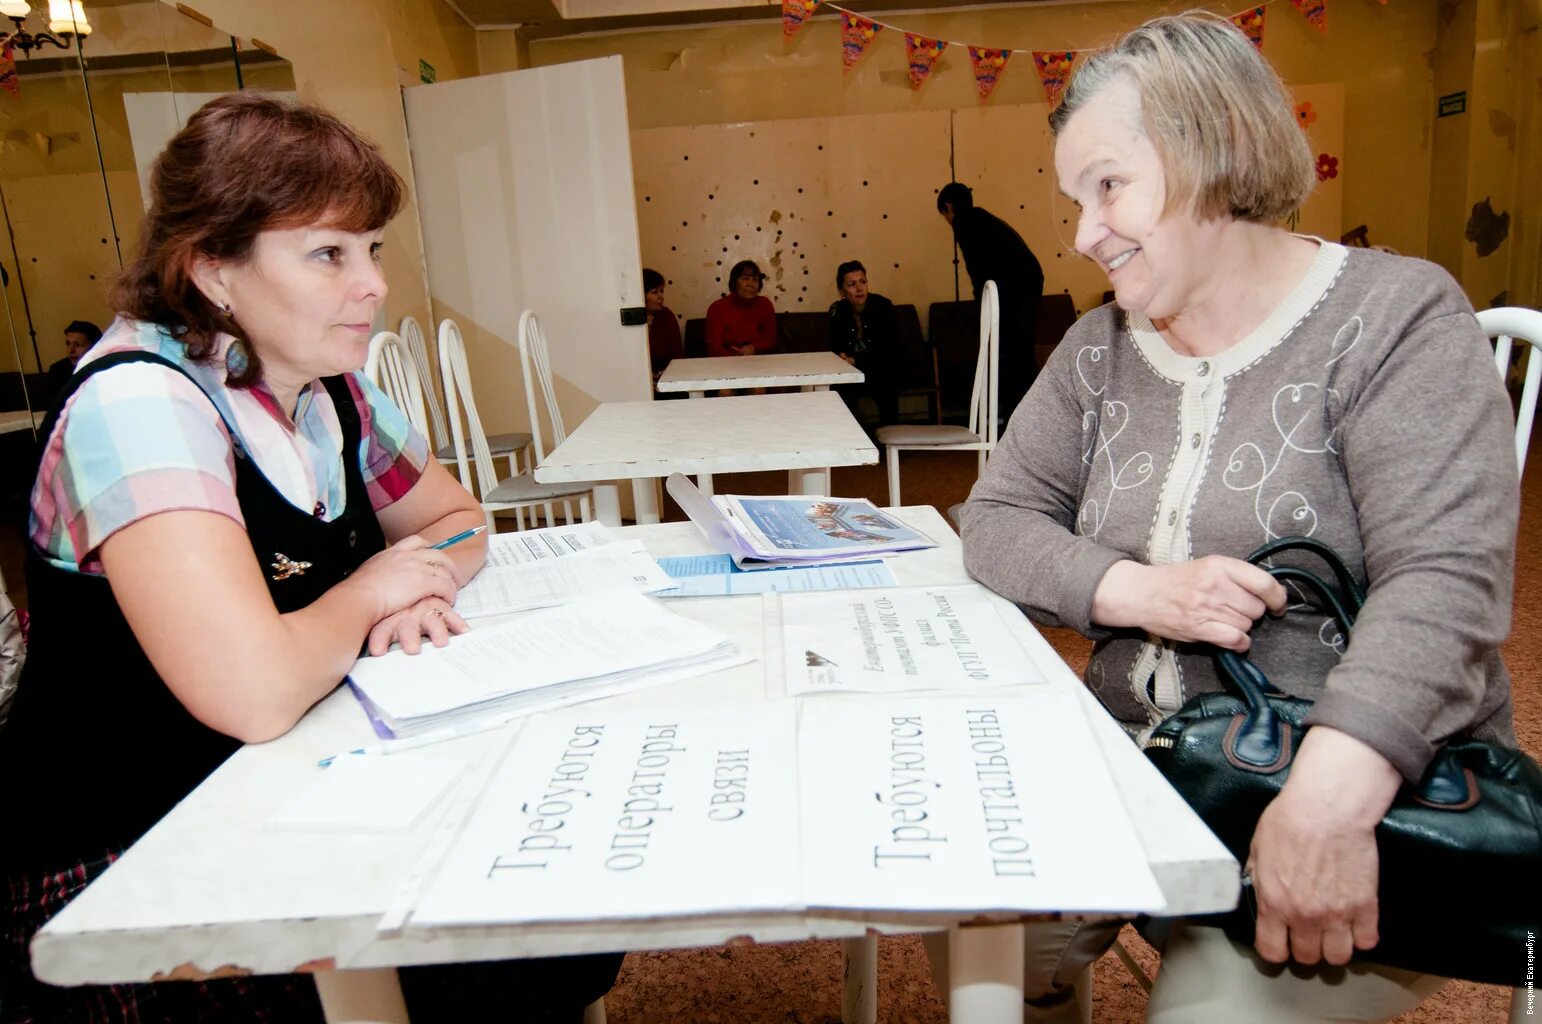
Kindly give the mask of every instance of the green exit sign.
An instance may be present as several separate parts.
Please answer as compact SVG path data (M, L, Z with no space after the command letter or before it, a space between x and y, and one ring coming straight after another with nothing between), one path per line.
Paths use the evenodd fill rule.
M1446 117L1466 113L1466 95L1465 90L1439 97L1438 104L1438 117Z
M433 83L437 81L437 72L433 65L420 58L419 63L420 80L424 83Z

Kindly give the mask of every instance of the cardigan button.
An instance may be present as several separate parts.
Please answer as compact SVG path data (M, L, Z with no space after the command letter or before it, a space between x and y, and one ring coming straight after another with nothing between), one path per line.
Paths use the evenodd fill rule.
M1170 526L1175 525L1177 521L1177 511L1175 509L1170 511L1167 520L1167 524Z
M1198 449L1201 445L1202 441L1202 437L1200 433L1194 433L1191 438L1191 448Z
M1210 369L1210 365L1208 361L1203 361L1198 364L1197 372L1199 376L1203 377L1208 375Z

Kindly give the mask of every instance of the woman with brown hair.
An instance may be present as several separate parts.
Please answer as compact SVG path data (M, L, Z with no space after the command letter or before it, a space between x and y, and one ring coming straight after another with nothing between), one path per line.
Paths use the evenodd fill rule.
M27 578L33 622L29 655L0 748L7 820L0 856L6 886L0 930L0 1019L4 1024L160 1020L319 1020L319 1005L309 980L284 978L64 989L36 982L27 963L30 937L239 746L281 736L340 682L363 648L381 654L395 641L412 653L466 628L452 608L456 593L486 558L485 538L437 551L430 545L484 521L478 504L433 458L407 420L359 371L387 288L378 263L383 229L402 204L403 184L375 147L325 111L246 94L217 98L193 116L156 162L140 253L120 278L114 297L120 316L75 371L48 418L30 515ZM526 992L508 964L403 970L403 987L415 1019L481 1020L552 996L566 1001L528 1019L572 1019L610 985L617 957L539 964L541 983Z

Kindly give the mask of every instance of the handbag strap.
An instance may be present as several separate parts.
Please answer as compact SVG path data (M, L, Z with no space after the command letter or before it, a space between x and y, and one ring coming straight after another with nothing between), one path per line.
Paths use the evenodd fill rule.
M1246 559L1250 564L1261 565L1283 551L1298 550L1314 554L1327 565L1335 578L1343 595L1343 604L1352 615L1357 615L1365 602L1365 592L1336 550L1322 541L1306 536L1287 536L1267 542L1248 555Z

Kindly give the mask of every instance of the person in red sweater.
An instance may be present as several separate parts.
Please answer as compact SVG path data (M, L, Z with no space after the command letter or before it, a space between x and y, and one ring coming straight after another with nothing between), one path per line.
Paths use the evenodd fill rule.
M707 312L706 333L707 352L711 356L754 355L770 352L776 345L775 310L770 300L760 294L765 277L753 260L741 260L731 269L729 293L712 303Z
M659 272L650 268L643 268L642 280L645 291L645 305L648 330L648 343L653 379L657 380L670 361L683 355L683 347L680 326L675 314L664 304L665 279Z

